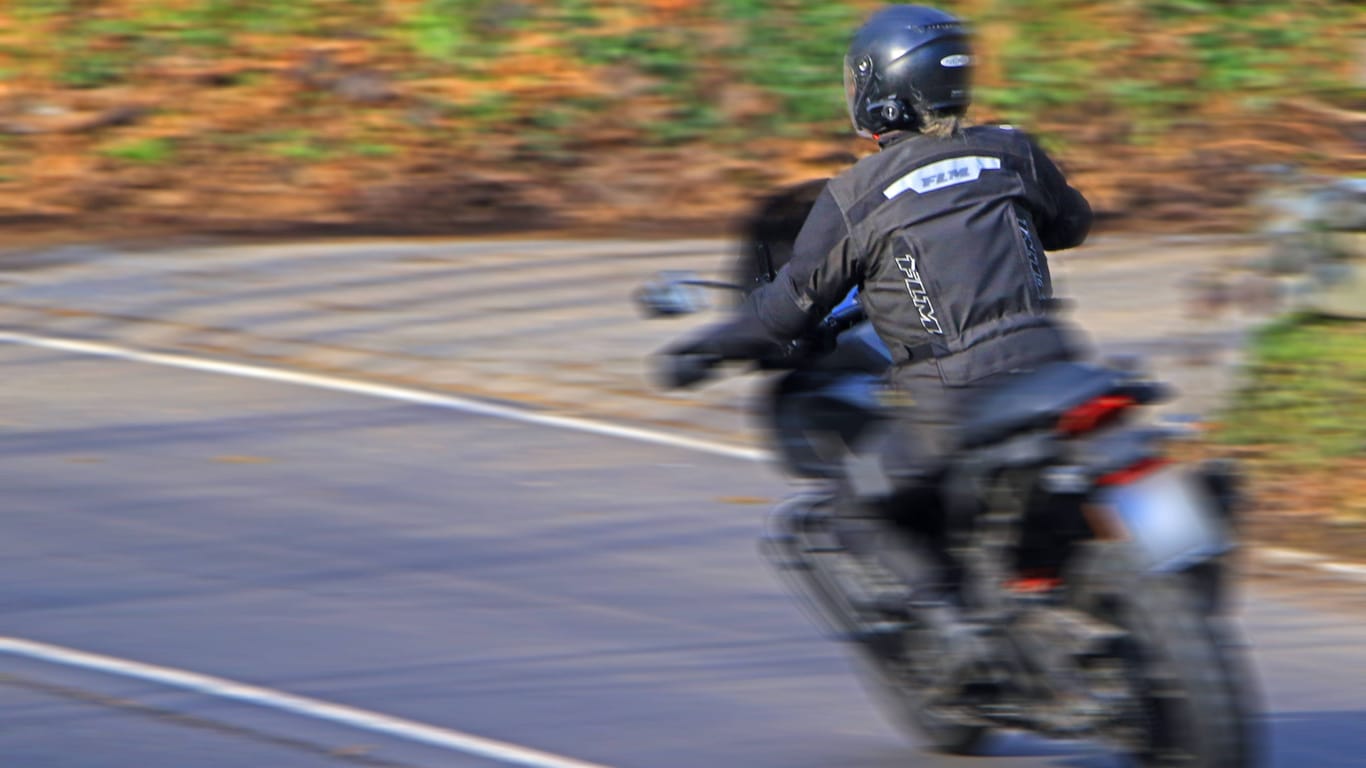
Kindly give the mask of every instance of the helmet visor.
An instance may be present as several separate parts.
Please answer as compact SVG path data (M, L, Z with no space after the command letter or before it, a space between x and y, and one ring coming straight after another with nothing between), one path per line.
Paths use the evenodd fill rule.
M860 76L855 65L846 58L843 66L845 96L847 109L853 128L858 135L865 138L874 139L874 135L860 124L859 113L864 101L863 95L867 84L868 76Z

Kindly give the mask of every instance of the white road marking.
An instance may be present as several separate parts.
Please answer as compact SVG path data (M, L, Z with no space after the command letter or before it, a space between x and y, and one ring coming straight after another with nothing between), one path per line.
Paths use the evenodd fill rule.
M1275 547L1265 547L1258 550L1259 556L1268 561L1278 563L1301 565L1311 565L1324 562L1327 558L1318 554L1299 550Z
M0 653L61 665L146 681L210 696L296 714L505 763L533 768L608 768L601 765L431 725L192 672L153 665L10 637L0 637Z
M105 343L34 335L16 332L0 332L0 342L32 347L203 372L303 386L391 400L498 418L525 423L673 447L748 461L765 461L771 457L767 451L588 419L547 414L455 396L332 376L248 364L234 363L180 354L146 352Z
M192 672L111 657L10 637L0 637L0 653L142 680L291 713L530 768L607 768L603 766L444 728ZM146 352L104 343L0 331L0 342L44 349L355 394L569 430L679 448L748 461L763 461L770 457L765 451L586 419L544 414L448 395L329 376L200 358L188 355Z
M1349 563L1341 562L1327 562L1317 566L1318 569L1345 578L1357 581L1366 581L1366 564Z

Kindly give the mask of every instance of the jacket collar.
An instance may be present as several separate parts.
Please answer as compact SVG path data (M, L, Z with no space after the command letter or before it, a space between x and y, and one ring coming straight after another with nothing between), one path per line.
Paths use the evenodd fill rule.
M915 131L899 130L880 135L877 139L880 149L886 149L890 147L921 135L921 134Z

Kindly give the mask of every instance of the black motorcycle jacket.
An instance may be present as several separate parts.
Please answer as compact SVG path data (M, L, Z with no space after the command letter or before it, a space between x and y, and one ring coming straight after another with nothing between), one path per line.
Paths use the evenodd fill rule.
M1089 232L1092 216L1085 198L1071 187L1049 157L1025 134L1003 127L979 126L947 138L905 133L884 141L884 148L830 181L814 205L796 241L792 257L772 282L752 293L736 320L693 347L731 358L749 356L766 347L798 338L858 285L867 316L899 366L934 359L944 386L962 386L992 375L1070 356L1069 344L1059 324L1048 315L1052 286L1045 251L1079 246Z

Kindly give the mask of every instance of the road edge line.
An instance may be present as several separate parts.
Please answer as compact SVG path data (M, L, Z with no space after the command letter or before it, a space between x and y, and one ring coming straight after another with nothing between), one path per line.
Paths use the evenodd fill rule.
M0 653L58 665L146 681L173 688L289 713L505 763L536 768L609 768L602 765L424 723L203 674L109 656L18 638L0 636Z
M0 342L24 346L231 376L282 383L379 398L525 423L684 449L730 458L759 462L768 460L772 454L762 450L585 418L541 413L510 406L412 388L254 364L230 362L178 353L149 352L102 342L59 337L42 336L12 331L0 331Z

